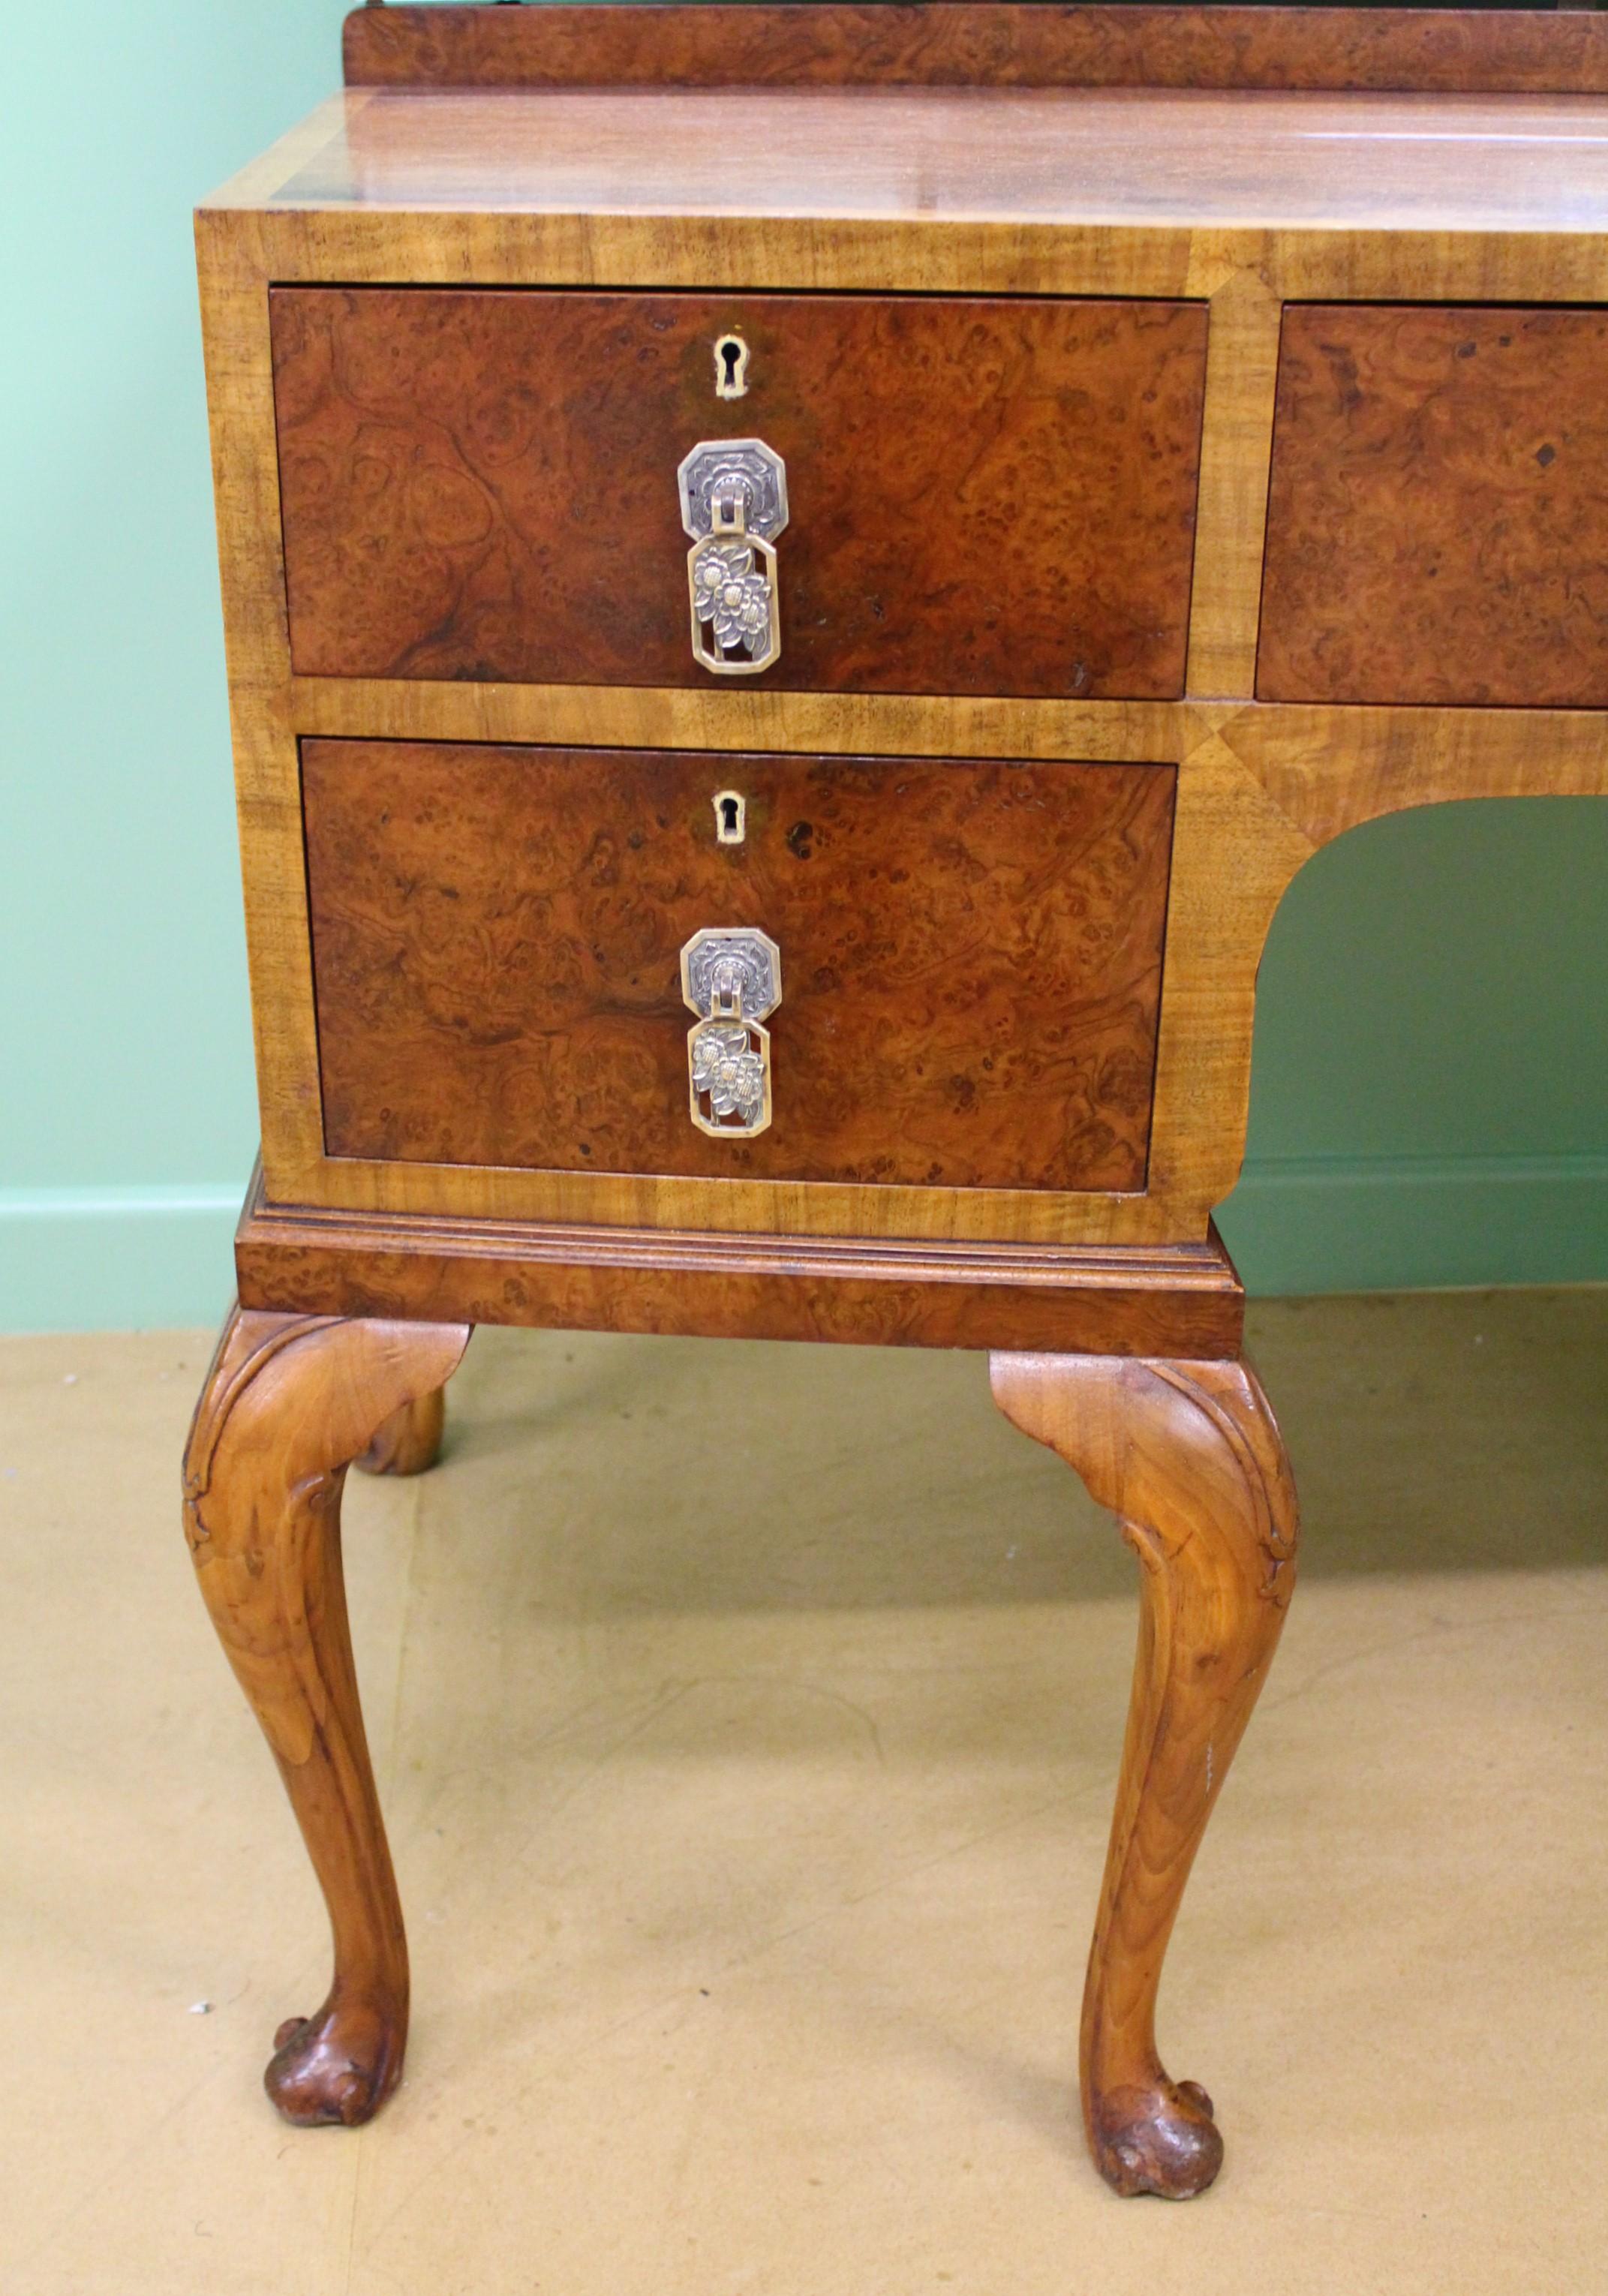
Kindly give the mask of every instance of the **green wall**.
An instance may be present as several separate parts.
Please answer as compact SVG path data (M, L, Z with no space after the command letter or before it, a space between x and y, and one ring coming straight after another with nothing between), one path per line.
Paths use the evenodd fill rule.
M0 335L0 1329L210 1320L229 1286L228 1234L253 1152L253 1108L201 381L188 222L189 207L337 82L339 0L223 9L213 0L84 1L71 9L13 11L0 122L11 184L6 329ZM1252 1285L1267 1290L1608 1277L1608 805L1559 800L1441 808L1357 832L1309 865L1277 917L1263 975L1250 1166L1222 1223Z
M1276 913L1259 977L1251 1127L1244 1177L1219 1217L1224 1234L1252 1289L1299 1292L1414 1285L1608 1281L1608 800L1556 799L1461 802L1392 816L1348 833L1306 865Z

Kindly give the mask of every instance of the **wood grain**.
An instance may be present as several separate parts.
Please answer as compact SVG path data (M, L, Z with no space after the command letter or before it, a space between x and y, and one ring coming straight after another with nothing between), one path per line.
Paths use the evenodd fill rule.
M1202 455L1197 503L1196 554L1190 623L1187 688L1194 697L1248 696L1253 690L1261 585L1272 413L1282 306L1258 272L1233 267L1211 300Z
M386 1422L440 1387L458 1364L470 1335L465 1324L339 1322L303 1311L277 1316L234 1308L226 1323L192 1425L185 1466L185 1528L201 1591L225 1649L275 1754L328 1907L334 1944L334 1980L320 2010L280 2026L265 2084L284 2118L300 2124L365 2121L386 2100L401 2074L408 2017L408 1969L403 1923L363 1726L347 1613L340 1546L340 1503L346 1471Z
M267 1204L258 1180L245 1206L235 1246L242 1296L262 1309L293 1304L336 1316L454 1317L468 1323L980 1349L1009 1344L1136 1355L1165 1352L1232 1357L1241 1344L1244 1295L1216 1231L1198 1244L1062 1248L965 1243L915 1244L782 1234L751 1235L340 1212Z
M1207 325L1203 307L1136 304L277 289L270 298L293 662L304 675L707 685L691 651L677 465L700 439L759 435L786 462L792 519L779 546L783 652L766 681L787 688L1163 698L1182 692ZM716 398L714 343L731 330L751 347L745 398Z
M1218 740L1253 776L1261 792L1313 850L1365 822L1417 807L1472 799L1564 794L1608 796L1608 748L1600 715L1583 711L1515 712L1473 709L1348 709L1315 705L1304 708L1254 705L1227 718Z
M536 743L547 746L790 752L843 756L1011 757L1113 762L1170 759L1199 735L1205 712L1177 702L1114 704L960 696L780 693L751 679L686 689L613 685L505 685L468 681L297 678L291 680L285 701L299 733L361 738ZM1259 554L1252 596L1250 644L1253 652ZM1214 702L1207 706L1213 721L1232 712ZM1240 694L1248 700L1252 684L1248 668Z
M256 214L272 280L718 289L1180 297L1216 291L1228 267L1259 269L1274 292L1292 298L1602 300L1601 211L1608 166L1602 98L1218 94L1204 90L618 89L351 91L286 141L282 175L267 161L222 189L202 211ZM733 167L733 149L763 152L763 166Z
M1085 2126L1097 2168L1119 2194L1190 2197L1212 2182L1223 2157L1210 2097L1195 2082L1173 2082L1155 2047L1154 2014L1162 1964L1192 1863L1274 1653L1294 1581L1299 1508L1288 1462L1269 1405L1249 1363L1142 1362L1013 1353L992 1358L993 1395L1013 1424L1056 1451L1115 1514L1141 1565L1141 1625L1121 1775L1085 1994L1080 2052Z
M504 1166L955 1187L1142 1187L1153 1081L1174 778L1167 767L765 758L310 741L302 745L307 846L326 1147L334 1155ZM711 1140L690 1123L679 948L701 928L762 927L782 948L783 1003L771 1019L775 1120L760 1137ZM727 787L746 796L745 842L718 844L712 799Z
M610 6L368 6L348 15L343 33L347 82L369 86L762 85L1136 86L1221 88L1608 91L1608 29L1588 14L1480 10L1012 4L1001 0L970 0L970 4Z
M1280 357L1258 688L1266 700L1598 707L1608 701L1608 498L1601 480L1608 453L1608 311L1303 306L1287 310Z

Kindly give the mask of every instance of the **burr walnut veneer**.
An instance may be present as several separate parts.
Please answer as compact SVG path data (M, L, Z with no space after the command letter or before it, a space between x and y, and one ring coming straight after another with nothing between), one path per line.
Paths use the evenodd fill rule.
M617 294L290 287L270 296L292 666L300 673L354 676L701 686L677 586L639 579L640 565L673 566L686 552L670 472L718 412L711 350L728 333L750 353L737 430L759 431L785 460L793 493L810 506L786 544L787 647L772 681L780 689L1174 698L1182 694L1207 330L1202 304L1144 299Z
M1293 1578L1297 1506L1276 1423L1241 1349L1242 1291L1210 1222L1242 1160L1257 960L1276 903L1320 844L1388 810L1473 795L1608 791L1608 20L1399 12L837 5L365 9L347 23L347 87L197 216L261 1110L263 1153L237 1241L239 1295L195 1419L186 1514L202 1590L284 1775L334 1923L335 1981L322 2008L280 2029L267 2087L292 2120L361 2120L399 2076L408 2004L403 1925L365 1747L340 1584L338 1509L347 1466L414 1472L434 1456L443 1387L477 1321L986 1349L999 1406L1114 1510L1143 1566L1140 1655L1083 2019L1083 2103L1095 2162L1120 2192L1197 2193L1222 2158L1209 2098L1162 2069L1153 2024L1161 1961L1192 1858L1276 1642Z

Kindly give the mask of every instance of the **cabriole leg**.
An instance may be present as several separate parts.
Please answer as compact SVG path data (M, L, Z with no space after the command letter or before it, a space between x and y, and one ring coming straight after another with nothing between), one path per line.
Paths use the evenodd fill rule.
M1223 2150L1209 2097L1196 2083L1171 2081L1155 2049L1154 2009L1162 1962L1191 1865L1275 1650L1293 1583L1299 1511L1287 1457L1265 1394L1248 1362L1128 1360L1097 1357L996 1354L991 1364L994 1398L1014 1425L1056 1451L1118 1519L1142 1566L1140 1635L1116 1810L1085 1994L1080 2054L1084 2113L1090 2148L1101 2173L1120 2194L1189 2197L1211 2184Z
M445 1423L445 1390L439 1388L389 1415L354 1464L361 1471L373 1475L412 1476L426 1472L437 1464L443 1439Z
M281 2025L264 2081L280 2112L298 2124L367 2120L391 2092L401 2071L408 2012L408 1971L402 1919L364 1732L349 1631L340 1546L340 1505L347 1468L392 1420L439 1392L467 1346L469 1326L301 1316L234 1309L226 1321L191 1431L185 1467L185 1526L202 1593L224 1646L275 1753L329 1910L334 1940L334 1981L320 2010Z

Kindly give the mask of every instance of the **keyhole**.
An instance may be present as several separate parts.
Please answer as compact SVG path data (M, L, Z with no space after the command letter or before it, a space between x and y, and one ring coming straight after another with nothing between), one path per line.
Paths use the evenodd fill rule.
M723 844L740 844L743 842L745 807L743 799L740 794L730 791L718 793L713 800L716 818L718 840Z
M731 333L719 338L715 345L716 386L717 397L727 400L735 399L746 395L746 369L750 355L748 346L740 335Z

